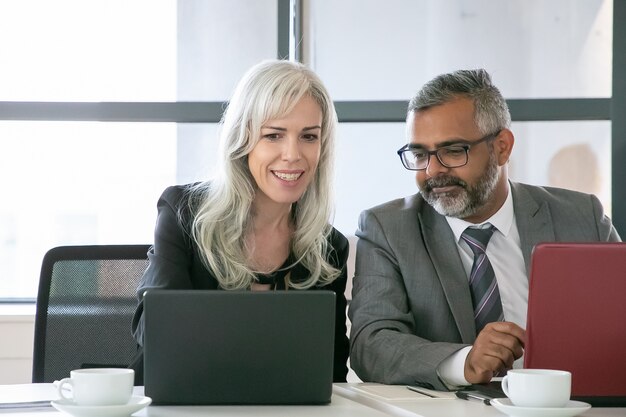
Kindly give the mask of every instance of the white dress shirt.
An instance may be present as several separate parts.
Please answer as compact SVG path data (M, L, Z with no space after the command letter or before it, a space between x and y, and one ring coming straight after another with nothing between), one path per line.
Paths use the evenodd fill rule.
M500 293L505 321L513 322L523 328L526 327L528 296L528 279L521 247L519 233L515 219L512 194L509 185L508 195L502 207L490 218L479 224L474 224L457 218L445 217L455 236L458 250L468 278L473 264L473 254L469 246L460 236L468 226L476 227L490 222L496 229L487 246L486 253L494 271ZM458 351L442 362L438 368L439 377L450 386L469 385L464 376L465 361L471 347L467 347ZM523 361L519 358L513 367L521 367Z

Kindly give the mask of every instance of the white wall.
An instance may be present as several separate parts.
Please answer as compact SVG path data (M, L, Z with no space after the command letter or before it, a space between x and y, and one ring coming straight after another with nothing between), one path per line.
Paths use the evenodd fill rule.
M32 305L5 305L0 307L0 335L2 335L0 346L0 384L4 384L27 383L31 382L32 370L32 360L34 333L34 315L35 307Z

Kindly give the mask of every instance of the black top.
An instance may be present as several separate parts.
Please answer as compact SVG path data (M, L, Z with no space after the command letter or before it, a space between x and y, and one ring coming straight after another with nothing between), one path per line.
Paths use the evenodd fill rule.
M291 266L295 261L294 255L290 253L288 257L278 269L271 273L267 274L256 274L256 279L259 284L266 284L270 285L274 288L278 288L280 282L284 282L284 278L291 271Z
M142 293L151 288L182 289L220 289L218 282L212 273L204 265L196 244L190 237L190 231L192 216L185 191L189 186L171 186L164 191L157 204L158 211L154 244L148 253L149 265L144 274L137 289L139 303L132 322L132 331L140 347L137 357L132 366L136 374L135 385L143 385L143 356L142 349L144 333ZM331 265L341 270L341 275L331 283L325 286L315 286L307 290L332 290L336 295L334 378L334 382L346 382L349 348L346 326L346 301L344 293L347 279L347 262L349 247L347 239L338 231L333 228L328 240L330 249L328 259ZM290 269L292 282L304 280L311 274L301 264L297 264ZM276 288L284 289L284 281L279 279L275 281ZM286 262L292 263L289 258Z

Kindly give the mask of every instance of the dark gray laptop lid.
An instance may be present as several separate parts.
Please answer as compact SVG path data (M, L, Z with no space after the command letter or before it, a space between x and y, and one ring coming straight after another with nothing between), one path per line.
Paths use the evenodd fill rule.
M144 374L145 393L157 404L321 404L330 402L332 390L335 314L335 293L328 291L272 291L268 292L189 290L148 290L144 300L145 333L144 346Z

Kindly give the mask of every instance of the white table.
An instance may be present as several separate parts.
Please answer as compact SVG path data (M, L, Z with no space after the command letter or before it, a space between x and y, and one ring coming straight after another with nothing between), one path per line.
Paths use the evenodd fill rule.
M134 415L138 417L143 415L153 417L194 417L198 416L207 417L237 417L241 416L270 417L280 416L289 417L346 417L350 416L375 417L387 417L385 413L341 396L333 395L331 403L327 405L309 406L302 405L298 406L151 406Z
M375 384L334 384L331 404L318 406L162 406L152 405L134 414L135 417L243 417L247 416L264 417L311 417L315 416L332 417L383 417L388 416L411 417L495 417L504 415L493 407L480 403L457 399L448 393L440 394L449 398L428 398L412 392L402 386L383 386ZM57 399L56 388L51 384L25 384L23 385L0 385L0 402L15 401ZM50 407L45 408L0 410L0 417L49 417L68 416ZM580 416L587 417L601 417L626 416L626 408L593 408ZM143 395L143 388L138 386L135 390L135 395Z
M459 399L449 395L445 398L431 399L411 392L404 386L381 386L377 384L334 384L333 395L343 397L373 408L392 416L405 417L437 417L448 416L453 417L457 416L470 417L496 417L507 416L493 407L477 401L468 401ZM585 417L601 417L626 416L626 408L593 408L578 416ZM381 388L381 395L377 395L377 385ZM372 389L365 390L368 386Z
M243 417L247 416L264 417L320 417L387 417L385 413L360 403L338 395L333 395L331 403L327 405L307 406L303 405L293 406L164 406L152 405L132 415L134 417L207 417ZM25 384L21 385L0 385L0 401L5 402L46 400L57 399L56 388L51 384ZM48 406L41 408L0 410L0 417L46 417L69 416ZM135 387L135 395L143 395L143 387Z

